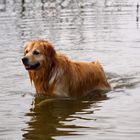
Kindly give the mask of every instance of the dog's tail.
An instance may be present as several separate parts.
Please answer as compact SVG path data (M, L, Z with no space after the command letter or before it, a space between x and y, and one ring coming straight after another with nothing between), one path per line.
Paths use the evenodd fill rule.
M107 80L104 69L103 68L103 67L99 61L94 61L96 62L92 62L93 64L97 66L99 71L101 72L102 78L104 81L104 85L102 85L106 88L108 89L106 90L110 90L111 88L108 82L107 81ZM102 82L103 82L103 81L102 80Z
M100 62L98 60L93 62L92 63L96 65L103 71L104 71L102 66Z

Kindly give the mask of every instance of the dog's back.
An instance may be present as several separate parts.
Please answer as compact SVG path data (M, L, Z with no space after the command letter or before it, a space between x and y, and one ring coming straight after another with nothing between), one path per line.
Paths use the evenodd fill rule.
M55 93L63 96L63 95L75 97L84 96L88 95L87 94L96 90L106 90L110 89L110 85L108 83L103 69L100 63L98 62L84 62L72 61L70 60L66 57L62 55L59 57L58 58L58 69L60 69L56 71L60 71L61 68L61 74L63 70L63 73L59 78L58 82L56 82L56 87L55 89L59 91L55 91ZM60 92L62 93L59 93Z
M102 89L100 90L105 90L109 88L111 88L110 87L107 81L103 70L100 64L95 62L96 63L92 62L93 63L75 63L71 65L76 65L75 66L74 70L71 71L72 74L70 79L71 79L70 89L70 94L73 94L79 96L80 93L82 97L89 93L94 91L95 90ZM73 68L74 66L72 66L72 70L73 69Z

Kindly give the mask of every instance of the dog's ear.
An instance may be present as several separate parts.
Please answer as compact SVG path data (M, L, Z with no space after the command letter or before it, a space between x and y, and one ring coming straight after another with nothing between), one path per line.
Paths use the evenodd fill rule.
M45 54L47 58L47 60L50 62L48 63L54 64L55 63L56 53L56 52L52 44L47 42L47 43L44 44L45 46L44 45L45 49Z
M50 59L54 58L56 54L56 51L55 51L53 46L50 44L48 44L47 47L47 54Z

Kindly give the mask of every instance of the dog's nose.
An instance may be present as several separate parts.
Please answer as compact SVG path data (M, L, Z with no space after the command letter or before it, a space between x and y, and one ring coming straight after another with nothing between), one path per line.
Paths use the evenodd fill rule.
M28 64L28 58L27 57L23 57L22 60L23 64Z

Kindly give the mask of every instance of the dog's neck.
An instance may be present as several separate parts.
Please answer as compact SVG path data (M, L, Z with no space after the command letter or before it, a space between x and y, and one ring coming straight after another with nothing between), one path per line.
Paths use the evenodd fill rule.
M39 94L49 94L49 85L50 87L49 82L50 81L53 71L53 69L51 68L47 69L45 69L37 70L29 71L29 75L31 83L33 82L36 89L36 93Z
M56 84L58 79L60 79L65 71L69 69L68 61L69 61L67 57L65 57L60 54L61 55L57 55L57 60L56 58L55 63L51 63L48 67L45 63L43 68L38 70L29 71L29 76L32 84L32 82L33 82L36 89L36 93L38 94L42 94L54 96L52 95L55 94L53 91L55 88L55 84ZM68 65L64 65L65 62Z

